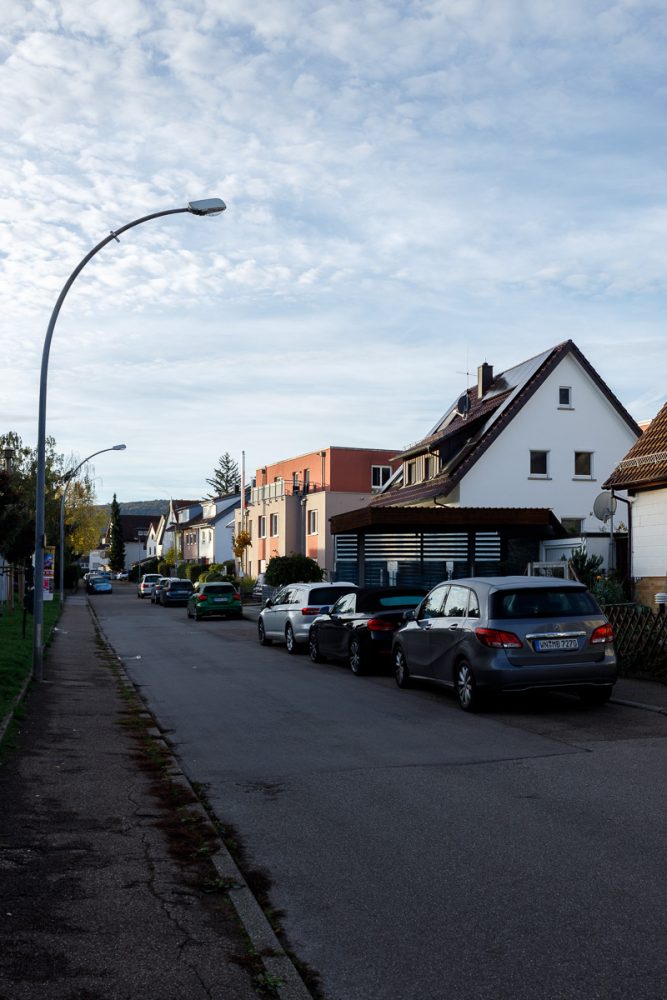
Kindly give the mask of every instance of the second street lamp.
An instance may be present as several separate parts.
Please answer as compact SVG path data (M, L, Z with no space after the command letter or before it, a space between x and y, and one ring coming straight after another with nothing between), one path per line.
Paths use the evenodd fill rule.
M64 605L64 553L65 549L64 545L65 503L68 490L74 478L80 469L90 460L100 454L112 451L118 451L127 449L125 444L120 444L96 451L90 455L76 466L72 471L68 472L64 478L64 488L61 496L60 511L60 531L59 564L60 604L62 609Z
M43 348L40 379L37 445L36 499L35 520L33 659L33 678L38 681L43 680L43 592L45 509L46 429L46 405L48 366L51 341L59 313L69 290L79 274L90 260L111 241L118 241L119 235L147 221L176 214L189 213L198 216L219 215L227 208L223 200L216 198L190 202L187 207L156 212L137 219L112 232L101 241L84 257L71 274L62 289L51 315Z

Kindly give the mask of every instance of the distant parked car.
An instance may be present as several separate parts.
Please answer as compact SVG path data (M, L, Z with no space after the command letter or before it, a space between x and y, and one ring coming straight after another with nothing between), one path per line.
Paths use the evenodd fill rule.
M120 581L127 580L128 578L128 572L123 570L115 573L115 579Z
M150 596L151 604L160 604L160 595L166 583L170 578L168 577L161 577L151 585Z
M395 636L392 653L396 681L399 687L407 687L413 678L426 678L454 688L460 707L467 712L476 710L484 693L524 691L534 689L557 689L577 694L590 704L602 704L610 698L617 674L612 627L593 597L582 584L572 581L525 576L463 579L439 584L429 593L409 621Z
M312 661L317 663L327 659L347 662L354 674L363 674L371 665L390 660L393 637L398 628L404 624L405 611L416 608L422 601L427 591L425 587L370 587L351 592L338 599L329 611L315 618L310 628L309 639L309 652Z
M86 582L86 589L87 593L91 594L112 593L112 584L110 580L107 576L99 575L90 575Z
M161 577L161 574L157 573L150 573L142 575L137 587L137 596L142 599L146 596L150 596L152 585L158 581Z
M311 583L292 583L279 589L273 598L267 599L258 619L258 637L261 644L266 645L275 640L284 642L289 653L295 653L308 644L310 626L316 616L327 610L339 597L358 589L355 584L342 582L330 583Z
M205 617L220 616L239 618L243 617L241 596L237 589L230 583L219 581L212 581L194 584L194 592L190 594L187 603L187 616L197 621Z
M159 597L159 602L162 606L181 605L186 605L190 596L193 591L193 583L189 580L183 579L169 578L161 589Z

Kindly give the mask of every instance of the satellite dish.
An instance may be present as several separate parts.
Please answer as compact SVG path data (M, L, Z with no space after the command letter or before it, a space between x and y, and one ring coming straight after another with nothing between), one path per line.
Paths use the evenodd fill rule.
M456 410L459 415L464 418L468 415L470 408L470 400L466 392L459 397L457 401Z
M609 492L603 490L595 499L593 506L593 513L598 519L606 523L612 516L615 512L617 507L617 499Z

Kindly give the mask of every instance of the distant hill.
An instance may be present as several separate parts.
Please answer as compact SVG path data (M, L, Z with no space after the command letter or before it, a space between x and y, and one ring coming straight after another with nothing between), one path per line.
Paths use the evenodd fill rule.
M157 517L168 512L169 504L169 500L148 500L146 501L139 501L119 502L120 509L122 514L133 515L148 515ZM103 511L108 514L110 511L110 504L97 504L95 508Z

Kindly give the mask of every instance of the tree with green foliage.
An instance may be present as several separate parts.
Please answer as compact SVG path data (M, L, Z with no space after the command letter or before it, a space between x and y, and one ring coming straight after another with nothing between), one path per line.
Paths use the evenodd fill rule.
M219 458L218 465L213 472L213 477L206 480L206 483L212 487L213 492L208 495L207 499L213 499L220 496L238 493L240 489L240 477L238 465L232 458L227 451Z
M114 494L111 505L110 518L110 541L108 559L109 566L112 572L119 572L125 569L125 549L121 519L121 515L120 506L117 501L116 494Z
M271 586L280 586L295 582L320 582L323 578L323 571L316 561L304 555L293 553L286 556L276 556L269 560L265 573L265 582Z

